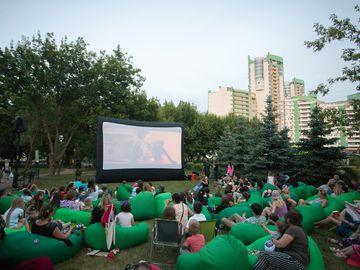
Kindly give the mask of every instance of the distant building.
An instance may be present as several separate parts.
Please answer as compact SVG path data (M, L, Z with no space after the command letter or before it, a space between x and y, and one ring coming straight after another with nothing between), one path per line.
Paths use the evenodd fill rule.
M284 73L283 58L279 56L273 55L268 53L266 57L256 57L255 59L251 59L249 55L248 59L249 79L249 91L251 94L255 93L256 103L257 101L256 115L260 120L265 111L266 107L266 100L269 95L272 96L275 113L277 116L276 121L280 126L280 111L285 94L284 83Z
M243 90L235 89L231 87L219 87L219 89L215 91L208 91L208 113L214 114L220 116L225 116L233 112L235 115L242 116L247 118L251 118L254 113L253 110L256 109L256 104L255 95L250 97L249 92Z

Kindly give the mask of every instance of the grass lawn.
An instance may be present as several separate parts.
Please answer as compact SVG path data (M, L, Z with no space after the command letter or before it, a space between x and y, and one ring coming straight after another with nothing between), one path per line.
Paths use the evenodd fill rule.
M128 264L134 264L141 260L149 260L150 246L150 242L151 236L147 242L132 248L120 251L120 253L116 255L113 261L109 261L107 258L99 257L90 257L86 255L88 249L84 246L78 254L72 258L60 264L56 265L56 270L81 270L98 269L121 270ZM328 237L338 238L334 230L330 230L325 228L323 229L315 229L312 236L318 245L323 255L326 266L326 269L333 270L358 269L353 267L348 266L343 259L334 257L329 250L330 245L326 242ZM168 247L167 249L158 249L154 252L153 261L156 263L169 264L173 264L173 266L168 266L160 265L162 269L175 269L175 266L177 251ZM64 186L70 181L74 179L75 175L59 175L61 176L47 177L41 177L36 183L40 189ZM155 186L161 184L165 186L165 190L171 192L183 191L194 187L195 182L187 181L156 181L151 183ZM112 183L107 184L108 188L115 190L119 183ZM142 221L147 222L152 229L153 220ZM211 182L209 187L212 187Z

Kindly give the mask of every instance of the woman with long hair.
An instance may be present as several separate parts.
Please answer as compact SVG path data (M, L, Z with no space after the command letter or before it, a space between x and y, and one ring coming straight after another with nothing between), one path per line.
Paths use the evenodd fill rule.
M284 216L285 220L286 228L284 233L280 239L271 239L276 248L275 251L261 251L254 267L254 270L277 269L288 269L301 270L305 269L309 263L310 256L308 251L309 245L306 233L301 226L302 217L300 213L294 211L290 211Z
M24 225L25 225L27 230L30 231L28 224L25 218L24 217L24 208L25 206L24 201L20 196L19 198L15 198L12 202L12 207L7 210L3 216L4 219L6 223L6 227L14 229L19 229Z
M38 191L34 196L32 200L29 202L29 206L27 208L27 212L29 216L30 219L32 220L36 219L39 215L40 212L43 207L44 201L44 192L40 191Z

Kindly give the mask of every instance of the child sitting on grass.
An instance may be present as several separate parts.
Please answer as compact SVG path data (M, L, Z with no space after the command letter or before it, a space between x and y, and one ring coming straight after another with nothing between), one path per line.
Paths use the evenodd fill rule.
M180 254L191 253L200 251L201 249L205 244L205 240L204 235L200 234L200 222L194 219L190 221L189 227L189 231L192 235L186 239L182 246L180 250Z

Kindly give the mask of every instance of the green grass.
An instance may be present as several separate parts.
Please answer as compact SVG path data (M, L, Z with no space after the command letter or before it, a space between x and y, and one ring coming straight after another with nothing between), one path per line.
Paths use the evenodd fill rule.
M109 261L107 258L101 257L90 257L86 255L87 249L84 245L79 253L72 258L55 266L57 270L80 270L99 269L110 270L114 269L119 270L123 269L128 264L134 264L141 260L149 260L150 246L150 241L151 237L149 234L149 239L147 242L132 248L120 251L120 253L116 255L113 261ZM347 265L344 259L334 257L329 250L330 245L326 242L328 237L339 238L333 230L323 229L315 229L312 236L318 245L323 255L326 266L326 269L334 270L357 269ZM177 255L177 251L173 249L163 249L155 251L153 258L153 261L157 263L168 264L172 264L172 266L168 266L160 265L162 269L175 269L175 263ZM41 177L36 183L40 189L46 188L49 189L63 185L67 185L67 183L75 178L75 175L59 175L61 176L47 177ZM165 186L165 191L174 192L182 191L193 188L196 182L186 181L155 181L151 183L155 186L161 184ZM112 183L107 184L108 188L115 190L119 183ZM149 220L143 221L149 224L151 229L153 224L153 220ZM209 186L212 187L212 182Z

